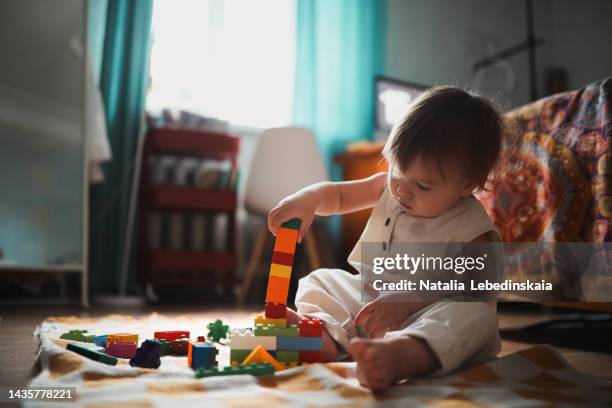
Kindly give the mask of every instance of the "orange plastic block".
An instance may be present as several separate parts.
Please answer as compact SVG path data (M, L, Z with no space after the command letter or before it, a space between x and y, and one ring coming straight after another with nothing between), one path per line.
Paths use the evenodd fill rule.
M139 336L138 334L126 333L117 333L113 334L108 334L107 337L107 345L114 344L112 343L119 342L128 342L133 343L138 345L138 340Z
M257 345L241 364L245 366L249 364L254 363L261 364L265 362L268 362L278 371L285 369L285 366L278 361L267 352L261 345Z
M266 299L266 303L278 303L286 305L288 296L289 287L290 279L282 278L274 276L269 276L267 290Z
M274 248L274 252L281 252L289 254L294 254L298 236L298 231L293 229L285 228L280 227L277 231L277 234Z

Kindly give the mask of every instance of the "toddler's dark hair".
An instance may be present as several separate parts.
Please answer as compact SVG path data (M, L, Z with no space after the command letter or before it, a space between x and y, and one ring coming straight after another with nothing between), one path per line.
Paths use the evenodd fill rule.
M436 160L443 176L441 162L458 159L465 169L467 177L475 180L480 188L484 189L490 175L498 173L497 167L500 161L502 149L510 145L511 133L503 118L488 99L450 86L442 86L429 89L420 95L400 122L395 125L383 150L383 156L391 166L404 173L416 155L421 154L425 157Z

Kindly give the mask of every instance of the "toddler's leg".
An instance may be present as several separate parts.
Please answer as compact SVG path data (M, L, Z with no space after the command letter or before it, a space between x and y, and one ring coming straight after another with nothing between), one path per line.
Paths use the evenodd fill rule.
M300 280L296 296L297 313L293 315L290 311L288 318L297 320L302 316L317 318L323 322L324 328L323 344L324 348L324 361L334 361L346 354L349 346L349 339L357 335L357 331L353 324L353 319L362 306L360 289L361 285L360 277L339 269L318 269Z
M363 384L375 390L383 390L393 383L402 379L430 374L445 374L456 369L467 361L476 362L489 360L495 357L500 348L500 342L497 317L494 305L478 302L439 302L421 310L414 315L404 324L405 328L387 333L383 339L370 340L364 339L354 339L351 345L351 353L357 362L358 377Z

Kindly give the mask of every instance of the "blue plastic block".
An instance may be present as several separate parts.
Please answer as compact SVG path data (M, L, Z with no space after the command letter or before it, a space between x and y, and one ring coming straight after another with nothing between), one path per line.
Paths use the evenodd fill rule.
M102 347L106 347L107 339L107 335L98 335L100 336L95 336L93 337L93 341L96 346Z
M191 358L191 368L195 370L201 368L205 368L207 369L217 365L216 358L218 351L215 346L209 343L192 343Z
M304 337L282 336L277 336L277 345L276 350L289 351L317 351L322 350L322 337Z

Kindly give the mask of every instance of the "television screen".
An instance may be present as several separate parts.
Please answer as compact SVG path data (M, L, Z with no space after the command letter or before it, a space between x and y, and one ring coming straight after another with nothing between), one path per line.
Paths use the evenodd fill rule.
M421 93L429 87L412 83L393 79L385 77L379 76L375 80L376 112L376 123L377 133L382 133L386 136L393 126L407 111L410 106Z

